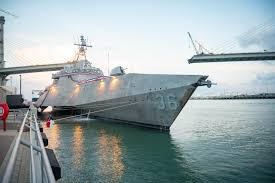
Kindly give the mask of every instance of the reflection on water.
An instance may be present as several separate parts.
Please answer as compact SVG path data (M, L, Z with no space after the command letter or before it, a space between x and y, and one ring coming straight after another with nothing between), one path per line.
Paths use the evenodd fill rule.
M79 169L81 166L82 161L85 161L82 159L86 156L83 155L84 150L83 152L83 131L81 126L78 125L74 127L73 136L73 164L75 168Z
M46 130L49 137L56 132L55 128L61 133L59 147L54 148L57 155L59 162L62 168L62 179L58 182L169 182L172 180L175 182L190 181L195 182L199 179L195 175L192 169L193 164L187 161L182 149L178 149L171 138L169 133L163 133L156 130L150 130L142 128L138 128L117 124L115 125L98 120L93 120L85 122L55 124L54 128Z
M122 154L120 145L120 141L119 137L115 136L108 135L104 130L101 130L99 134L99 144L98 153L100 172L102 172L103 176L106 175L110 175L112 180L116 182L120 179L123 174L124 166L124 165L122 161Z
M56 150L59 147L60 143L60 126L58 125L54 125L51 129L47 128L44 127L45 130L47 134L48 140L50 142L49 144L49 148L54 149L52 150Z
M275 100L240 100L230 101L190 101L176 120L169 133L164 133L154 130L104 122L99 120L92 120L84 122L70 122L54 125L54 128L45 130L49 139L49 146L54 149L62 169L62 178L57 182L159 182L275 182L274 146L275 142L275 115L274 110Z

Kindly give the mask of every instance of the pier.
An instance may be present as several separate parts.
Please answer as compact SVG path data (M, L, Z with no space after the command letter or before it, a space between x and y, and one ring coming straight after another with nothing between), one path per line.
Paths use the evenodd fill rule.
M53 167L59 165L54 155L52 150L44 148L47 146L47 139L43 133L42 134L43 129L40 122L37 121L37 110L33 107L24 109L14 110L10 113L7 125L7 131L0 130L0 139L1 143L0 152L1 150L0 162L1 166L0 171L0 182L13 182L11 183L20 182L54 182L60 178L61 178L61 171L60 167Z

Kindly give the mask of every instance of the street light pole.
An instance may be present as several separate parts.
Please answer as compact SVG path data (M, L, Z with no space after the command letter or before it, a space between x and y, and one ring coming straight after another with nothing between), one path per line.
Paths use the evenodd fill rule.
M22 94L21 91L22 88L21 87L22 86L21 79L22 81L21 75L19 75L20 79L20 95Z

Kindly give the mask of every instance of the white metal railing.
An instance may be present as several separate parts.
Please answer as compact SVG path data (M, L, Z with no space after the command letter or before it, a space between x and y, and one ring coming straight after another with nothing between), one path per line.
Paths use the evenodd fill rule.
M40 131L36 117L36 112L34 108L29 108L26 113L22 123L18 134L16 137L15 142L4 173L2 180L3 183L10 182L13 172L15 164L16 158L18 154L19 145L21 144L25 146L30 148L30 182L34 183L43 182L55 182L55 180L49 161L42 139ZM29 140L22 139L22 134L25 126L29 128Z

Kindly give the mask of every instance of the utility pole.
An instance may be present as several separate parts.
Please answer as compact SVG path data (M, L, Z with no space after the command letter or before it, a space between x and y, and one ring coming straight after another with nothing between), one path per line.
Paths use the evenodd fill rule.
M21 80L21 75L19 75L20 79L20 96L22 94L21 92L22 82L21 84L22 80L21 82L22 78Z
M108 77L110 75L109 64L109 50L107 54L108 64Z
M5 67L4 56L4 26L5 20L4 16L0 16L0 68L4 68Z
M0 69L5 67L4 56L4 26L5 20L4 16L0 16ZM5 77L4 75L0 75L0 85L5 85Z

